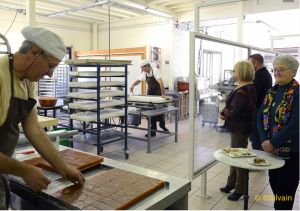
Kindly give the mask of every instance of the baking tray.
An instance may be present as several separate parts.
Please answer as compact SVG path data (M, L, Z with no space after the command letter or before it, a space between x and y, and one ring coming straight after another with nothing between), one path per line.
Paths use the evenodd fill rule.
M96 110L97 108L97 104L96 102L86 101L79 101L81 102L69 103L69 108L72 109L90 110ZM100 107L101 109L104 108L117 106L121 106L124 105L124 101L122 100L100 100Z
M88 77L97 77L97 72L95 71L73 71L69 72L70 77L71 76ZM121 76L125 76L125 72L123 71L100 71L100 76L104 77Z
M97 82L69 82L69 87L76 88L97 88ZM119 86L124 86L125 84L125 82L123 81L102 81L99 83L100 87L104 87Z
M96 112L92 112L89 111L85 112L80 112L73 114L70 115L70 119L86 122L97 122L97 114ZM123 109L107 108L100 111L100 119L102 120L110 118L125 116L125 110ZM136 108L128 108L128 113L136 111Z
M63 160L68 164L81 171L92 167L98 165L102 162L103 162L103 157L89 154L71 149L64 149L66 150L59 151L59 153ZM52 165L47 162L44 158L40 157L36 157L34 158L28 159L23 161L24 163L38 167L51 171L55 172L55 170L52 166Z
M160 96L156 96L148 95L144 96L136 95L131 95L133 96L128 96L128 101L133 102L151 103L167 103L172 101L167 99L166 99Z
M168 183L164 181L145 176L119 169L115 168L92 176L87 178L84 186L75 185L71 185L60 190L59 190L51 195L59 199L80 209L96 210L112 210L127 209L140 202L160 190L168 187Z
M97 120L97 113L93 112L78 112L80 113L72 114L70 115L70 119L86 122L96 122ZM120 109L106 109L100 111L100 119L102 120L115 117L123 116L125 115L125 111Z
M88 99L97 99L97 91L90 91L86 92L73 92L68 94L68 96L73 98ZM125 94L125 92L124 91L116 90L100 90L99 97L109 97L120 96L124 96Z

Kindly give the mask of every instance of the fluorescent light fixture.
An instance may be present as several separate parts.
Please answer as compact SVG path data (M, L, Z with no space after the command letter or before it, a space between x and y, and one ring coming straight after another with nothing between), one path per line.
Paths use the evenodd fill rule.
M121 7L122 8L126 8L130 10L139 11L143 13L146 13L166 18L172 18L172 15L166 13L158 10L157 9L153 9L144 5L133 2L127 1L112 0L110 1L113 6Z
M61 11L45 15L48 17L55 17L59 16L68 15L68 14L87 9L104 5L109 4L116 7L123 8L142 14L146 14L146 13L166 18L172 18L172 15L162 12L158 10L147 7L145 5L139 4L133 2L127 1L121 0L123 1L117 0L98 0L94 3L87 4Z
M98 0L94 3L93 3L82 5L78 7L76 7L69 9L58 12L55 12L47 15L47 17L54 17L66 15L70 13L73 13L77 11L81 11L82 10L91 8L96 7L110 3L110 0Z
M147 7L149 8L145 8L148 13L159 16L167 18L172 18L172 15L168 14L164 12L159 11L159 10L154 9Z

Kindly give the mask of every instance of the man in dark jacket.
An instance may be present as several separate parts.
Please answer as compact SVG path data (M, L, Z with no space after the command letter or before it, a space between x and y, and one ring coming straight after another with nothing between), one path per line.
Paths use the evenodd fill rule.
M262 55L260 54L254 54L249 57L249 61L254 65L255 73L255 78L253 82L256 89L257 96L256 111L256 117L265 97L267 90L271 88L272 86L272 78L269 72L265 66L264 65L264 59ZM252 148L258 150L262 150L262 149L256 125L256 121L255 120L255 124L253 127L253 131L250 137L250 141L252 142Z

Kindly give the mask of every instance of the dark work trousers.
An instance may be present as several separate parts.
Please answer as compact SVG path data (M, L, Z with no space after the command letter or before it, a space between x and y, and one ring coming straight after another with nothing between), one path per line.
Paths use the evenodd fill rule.
M241 194L243 194L245 190L246 183L248 182L247 179L247 171L248 170L231 166L230 167L230 173L227 180L227 186L234 187L235 187L235 192ZM231 147L234 148L247 148L248 142L248 138L249 137L231 133Z
M285 159L285 165L279 169L269 170L269 180L271 188L275 197L275 199L274 206L275 210L292 210L293 207L295 194L299 183L299 152L294 152L290 154L290 159Z
M252 132L249 138L251 142L252 148L252 149L259 150L263 150L261 144L259 135L257 127L257 121L259 110L259 108L256 108L255 117L253 124Z
M154 95L161 96L161 91L160 86L158 82L155 78L154 76L149 76L151 77L146 76L146 81L148 86L147 95ZM151 130L155 130L150 133L154 135L156 133L157 127L156 122L159 121L159 125L161 128L165 128L165 124L164 115L160 115L156 116L153 116L151 119Z

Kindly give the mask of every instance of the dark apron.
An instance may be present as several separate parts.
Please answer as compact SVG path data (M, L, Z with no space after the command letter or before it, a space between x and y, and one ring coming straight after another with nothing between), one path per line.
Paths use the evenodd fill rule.
M153 75L153 70L152 72L152 76L150 76L148 77L146 73L146 80L148 87L147 91L147 95L152 95L161 96L162 93L161 92L160 85ZM165 127L164 115L159 115L157 116L153 116L151 119L151 129L156 130L157 130L157 126L156 123L158 120L161 127Z
M152 74L152 76L148 77L146 73L146 80L148 87L147 91L147 95L156 95L161 96L162 93L161 92L160 86L158 82L153 75L153 71Z
M14 91L13 68L13 56L9 54L9 68L11 79L11 93L10 104L5 122L0 128L0 152L4 154L10 158L14 152L16 146L19 138L19 129L18 124L23 121L28 114L29 114L36 103L36 100L30 98L27 100L19 99L14 97ZM7 209L9 201L9 195L8 182L5 175L0 174L0 209Z

